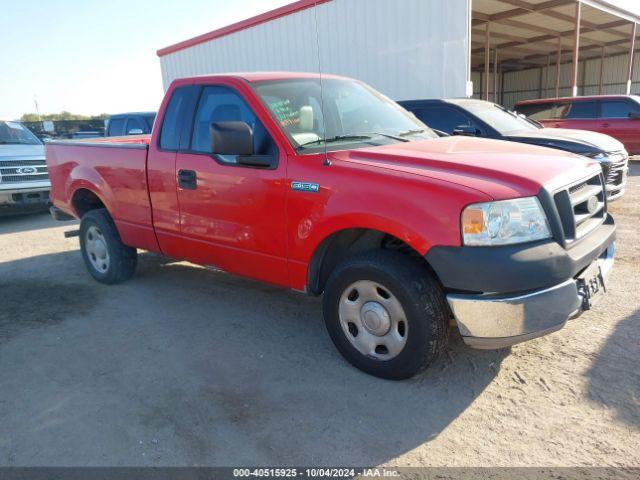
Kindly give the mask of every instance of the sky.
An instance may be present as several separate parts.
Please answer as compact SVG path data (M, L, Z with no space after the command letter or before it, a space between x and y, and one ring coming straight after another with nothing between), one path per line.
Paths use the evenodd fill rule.
M68 0L38 0L30 1L0 0L0 118L15 119L28 112L35 112L34 98L37 98L40 113L54 113L64 110L85 115L134 111L158 110L163 94L159 60L156 54L158 49L287 4L292 0L86 0L81 2Z
M132 111L157 110L163 94L159 60L156 54L158 49L284 5L293 0L86 0L81 2L68 0L38 0L32 1L0 0L0 118L17 119L24 113L35 112L36 97L40 113L52 113L64 110L86 115ZM640 13L640 0L607 0L612 3Z

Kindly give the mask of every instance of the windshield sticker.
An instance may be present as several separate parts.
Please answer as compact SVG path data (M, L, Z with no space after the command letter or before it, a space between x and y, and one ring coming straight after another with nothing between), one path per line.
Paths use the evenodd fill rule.
M285 99L278 101L268 103L270 108L273 111L281 126L291 126L299 124L300 120L300 112L292 107L290 99Z

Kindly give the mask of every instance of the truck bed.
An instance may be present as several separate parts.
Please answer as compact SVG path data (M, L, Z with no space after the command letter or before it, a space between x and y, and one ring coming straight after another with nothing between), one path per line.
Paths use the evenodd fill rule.
M139 136L115 137L92 139L53 141L46 144L46 157L48 170L52 179L51 200L65 212L77 217L82 215L82 209L78 207L78 196L87 191L98 197L112 215L124 243L154 251L158 250L152 225L151 207L148 193L146 167L148 147L150 140L149 134Z

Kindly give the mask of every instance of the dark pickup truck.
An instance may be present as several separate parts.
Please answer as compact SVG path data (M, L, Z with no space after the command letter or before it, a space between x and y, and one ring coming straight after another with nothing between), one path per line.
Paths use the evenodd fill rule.
M611 136L591 131L574 129L546 128L537 122L509 110L499 105L487 101L472 99L448 99L444 100L421 100L398 102L432 128L451 135L460 135L482 137L541 146L562 150L585 156L599 162L603 170L608 200L612 201L622 196L625 190L628 170L628 154L623 144Z

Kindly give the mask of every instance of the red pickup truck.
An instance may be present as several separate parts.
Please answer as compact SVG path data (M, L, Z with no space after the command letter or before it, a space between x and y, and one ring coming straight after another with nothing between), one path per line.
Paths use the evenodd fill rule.
M323 297L324 321L334 344L349 362L372 375L396 379L411 377L429 365L446 344L450 326L454 321L467 344L481 348L501 348L560 329L567 320L590 308L600 298L613 261L614 221L607 211L601 168L597 163L569 153L534 146L466 137L441 138L394 102L357 80L325 75L268 73L181 78L170 86L150 136L47 143L46 156L51 180L54 218L80 217L80 246L86 266L96 280L109 285L132 277L139 248Z

